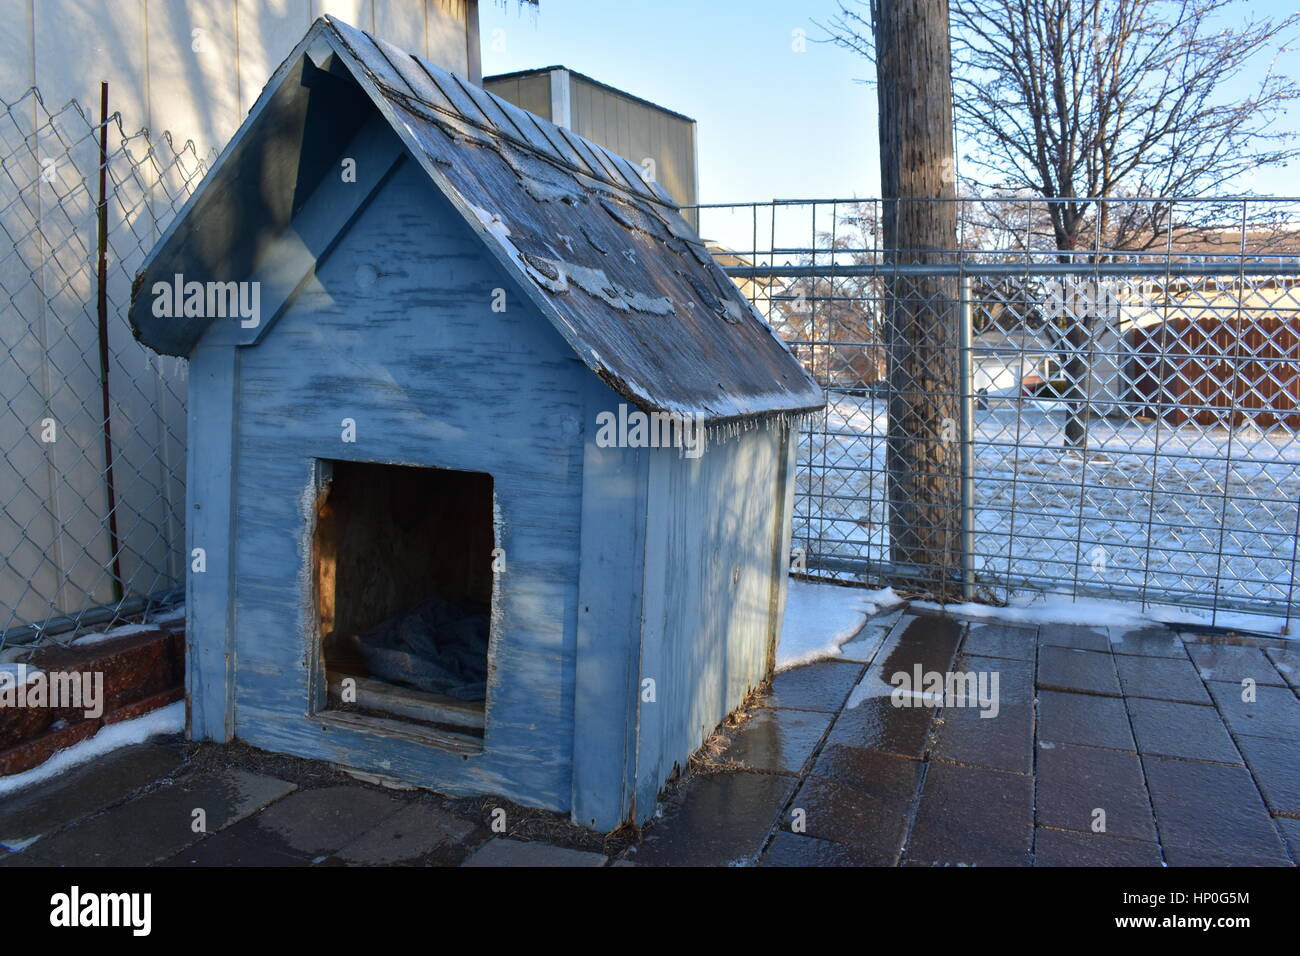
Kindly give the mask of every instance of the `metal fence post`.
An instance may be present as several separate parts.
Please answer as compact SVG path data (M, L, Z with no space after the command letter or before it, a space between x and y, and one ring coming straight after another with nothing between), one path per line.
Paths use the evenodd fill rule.
M962 596L966 601L974 597L974 395L972 360L973 320L970 277L962 274L959 279L959 362L961 466L961 570Z

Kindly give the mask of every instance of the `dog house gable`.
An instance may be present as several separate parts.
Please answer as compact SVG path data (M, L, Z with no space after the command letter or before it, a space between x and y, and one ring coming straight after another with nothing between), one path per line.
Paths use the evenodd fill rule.
M363 206L396 160L391 155L352 157L357 189L344 189L333 162L377 111L406 150L593 373L629 402L648 411L698 415L711 422L812 410L825 404L821 390L718 266L668 196L627 160L330 17L319 19L273 76L243 125L158 243L138 277L130 317L136 337L163 354L188 355L213 321L212 315L159 316L144 291L182 274L201 282L258 274L263 278L262 322L238 340L246 344L270 327L345 222ZM314 211L312 237L297 228L310 198L327 189L336 198Z
M726 278L665 196L624 160L340 23L320 20L272 79L246 122L149 258L138 281L130 318L139 339L159 351L190 357L189 546L206 551L206 568L190 575L190 734L303 754L460 793L497 793L605 828L649 814L659 785L768 671L781 609L790 512L791 416L823 404L822 393ZM401 590L362 621L355 607L385 597L384 577L442 573L442 563L412 547L408 530L424 541L443 540L458 511L480 516L466 537L501 548L508 571L492 579L486 693L478 718L482 744L347 716L332 695L345 679L380 674L366 648L334 655L327 634L347 630L364 645L420 595ZM738 432L701 463L665 449L605 447L594 438L599 415L627 411L670 413ZM187 308L189 285L257 283L260 313L216 312ZM351 551L338 510L394 542ZM461 492L464 507L401 512L399 502ZM658 710L640 696L645 679L659 680L672 704ZM484 594L480 578L417 605ZM389 560L378 579L363 571Z

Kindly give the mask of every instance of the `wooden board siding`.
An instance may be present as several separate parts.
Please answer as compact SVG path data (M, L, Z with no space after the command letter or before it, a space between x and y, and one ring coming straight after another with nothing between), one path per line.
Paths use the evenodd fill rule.
M186 580L187 650L185 658L189 737L198 740L229 741L233 733L233 718L235 537L237 533L234 495L240 352L232 347L229 325L213 328L190 359L189 433L197 437L188 444L187 469L191 477L186 488L186 555L189 562Z
M573 820L578 823L608 833L639 809L643 818L648 807L634 808L636 758L638 745L637 708L642 620L649 449L598 448L593 437L597 414L618 407L619 397L594 378L589 384L584 449L581 556L574 692Z
M639 740L636 803L641 814L651 807L662 784L769 673L774 606L783 603L786 561L774 552L785 549L787 489L780 485L789 447L783 428L761 426L728 441L714 444L698 459L681 458L673 449L654 450L650 455L645 570L645 601L640 674L655 681L656 702L639 701Z
M238 431L238 566L235 591L235 730L250 743L404 777L452 793L498 792L533 805L568 810L573 729L572 697L582 450L568 432L581 421L587 371L547 323L488 261L480 244L413 164L405 164L360 217L288 312L257 347L243 350ZM309 596L313 463L318 457L485 471L494 475L499 539L508 567L500 579L491 655L484 754L468 757L407 740L329 726L308 716L316 628ZM508 312L490 312L493 288L507 287ZM341 419L357 421L357 443L341 442Z
M1295 316L1246 312L1242 317L1180 316L1129 332L1133 355L1128 364L1136 400L1146 404L1149 412L1177 425L1191 420L1201 425L1238 425L1249 420L1264 428L1282 421L1292 426L1300 424L1300 323Z

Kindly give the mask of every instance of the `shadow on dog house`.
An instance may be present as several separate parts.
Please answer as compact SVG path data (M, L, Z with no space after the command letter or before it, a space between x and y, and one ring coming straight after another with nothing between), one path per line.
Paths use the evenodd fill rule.
M188 690L190 736L316 758L459 795L492 794L561 812L600 830L649 817L661 786L751 689L771 674L785 598L797 416L824 405L822 392L724 275L668 197L626 160L334 19L319 20L272 78L243 125L152 253L137 281L130 316L139 340L160 353L189 357Z

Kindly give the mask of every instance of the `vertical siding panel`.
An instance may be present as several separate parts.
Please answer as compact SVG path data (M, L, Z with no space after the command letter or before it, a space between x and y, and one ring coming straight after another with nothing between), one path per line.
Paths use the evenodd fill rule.
M190 429L187 498L187 555L201 547L207 567L200 573L187 573L187 686L190 738L225 742L232 738L234 722L234 595L236 518L233 488L238 465L236 444L239 379L239 352L230 345L221 328L214 328L191 356Z
M47 447L50 482L49 507L57 518L50 550L59 565L60 587L56 599L58 611L70 611L111 601L112 592L108 566L110 543L102 521L107 510L95 312L95 257L98 148L81 118L70 112L60 116L37 136L36 153L42 164L52 159L56 185L40 187L39 234L28 247L42 305L40 309L43 369L38 381L51 417L57 422L59 439Z
M429 27L426 23L426 4L421 0L374 0L374 34L406 52L424 55L428 40ZM434 15L441 14L446 4L433 3L427 13ZM455 27L461 25L445 18L440 25ZM452 36L456 36L456 29L448 31ZM459 34L463 47L463 31ZM458 68L456 72L463 72L463 68Z
M27 437L21 443L16 436L7 443L6 457L9 467L0 472L0 497L13 524L5 523L5 538L15 542L0 577L0 603L16 612L0 628L42 619L59 593L62 562L54 504L54 473L49 455L52 449L38 440L41 420L47 416L49 370L45 348L47 316L42 294L40 265L45 253L39 241L40 212L21 199L20 186L37 182L41 172L39 152L27 157L20 150L6 162L6 175L0 178L0 208L5 210L4 226L14 238L14 253L0 262L0 280L10 300L0 312L0 337L8 347L0 350L0 381L16 383L28 377L33 385L7 392L9 420ZM34 82L32 35L35 13L32 0L3 0L0 10L13 29L0 35L0 61L6 64L4 97L13 102ZM11 113L16 136L33 137L38 113L34 102L25 111Z
M105 18L102 4L93 0L39 0L33 6L34 80L52 110L75 98L91 116L98 112L100 80L110 82L113 109L122 112L124 126L131 132L150 124L147 78L145 0L123 0L115 5L112 17Z
M767 674L773 610L773 550L786 492L779 482L780 430L760 427L728 441L711 445L700 459L681 458L673 448L652 451L648 484L644 632L642 638L642 677L655 679L658 701L639 704L637 799L640 810L651 806L663 783Z
M550 73L530 77L522 77L518 80L520 98L517 104L533 113L546 119L551 119L551 97L550 88L551 80Z
M234 0L208 5L193 4L185 0L157 0L148 4L149 53L145 65L149 94L149 129L172 131L219 149L233 134L242 118L236 74L236 6Z
M335 17L354 27L369 32L374 32L374 21L373 0L312 0L312 19L314 20L326 15Z
M0 62L3 66L3 86L0 93L5 100L12 102L26 89L35 84L32 36L35 0L0 0L0 15L7 27L6 31L0 32Z
M637 703L646 534L647 455L641 450L596 447L593 426L598 412L617 408L618 398L604 386L592 380L586 421L589 425L584 454L580 570L574 693L573 818L576 823L604 831L613 830L635 810L643 818L650 806L633 807L637 734Z
M238 46L239 114L241 120L255 102L268 78L295 46L312 22L312 0L238 0Z
M468 14L468 7L465 0L426 0L427 23L425 29L425 40L426 58L435 65L469 79L470 68L465 24ZM385 0L391 3L401 3L403 0ZM389 37L382 37L396 43Z

